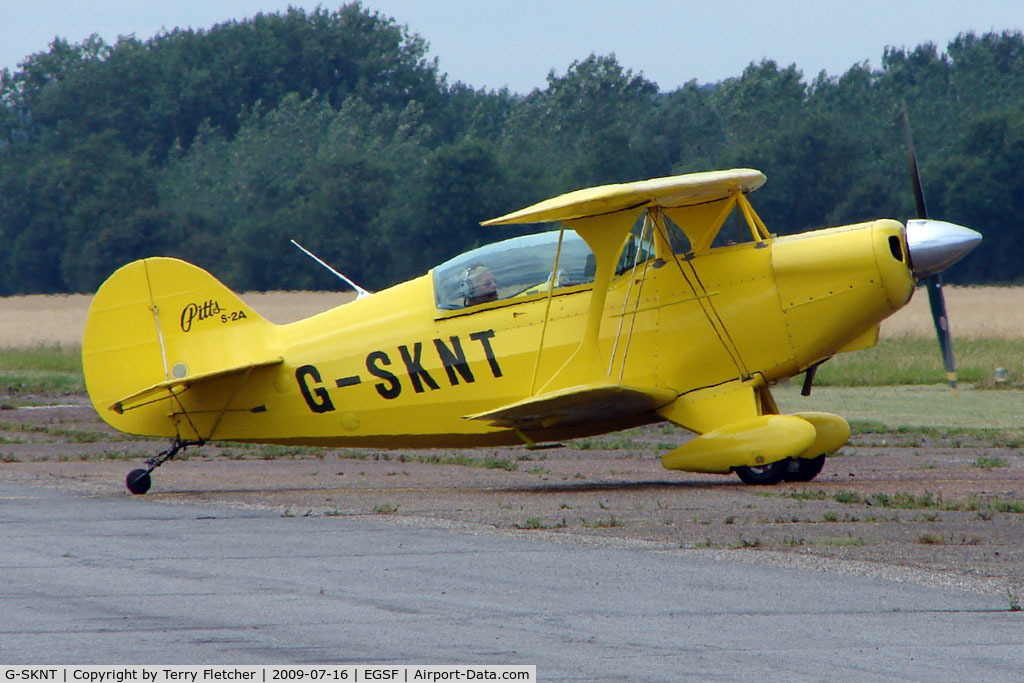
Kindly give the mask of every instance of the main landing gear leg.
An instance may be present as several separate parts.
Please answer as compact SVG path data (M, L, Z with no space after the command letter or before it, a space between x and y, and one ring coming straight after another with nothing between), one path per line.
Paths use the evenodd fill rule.
M146 461L147 467L132 470L126 477L126 486L131 493L137 495L145 494L150 488L152 483L151 472L165 462L174 458L178 452L189 446L202 446L204 441L185 441L176 438L171 442L171 447Z

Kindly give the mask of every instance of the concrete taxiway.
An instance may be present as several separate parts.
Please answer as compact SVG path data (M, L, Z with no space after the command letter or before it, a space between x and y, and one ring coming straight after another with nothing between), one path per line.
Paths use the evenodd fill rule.
M716 560L698 552L599 547L391 525L337 517L283 517L277 512L174 504L127 496L85 497L55 490L0 483L0 664L250 664L277 663L535 664L541 680L664 680L686 678L997 680L1017 678L1024 669L1024 612L1010 612L1006 598L868 578Z

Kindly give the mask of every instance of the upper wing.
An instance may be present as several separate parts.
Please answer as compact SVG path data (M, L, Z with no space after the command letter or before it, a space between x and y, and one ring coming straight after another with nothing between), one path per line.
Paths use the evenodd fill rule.
M766 178L759 170L741 168L672 176L628 183L605 185L573 191L482 223L486 226L499 224L565 221L617 212L622 210L644 206L659 206L663 208L676 208L712 202L727 198L736 192L747 193L759 188L766 182Z

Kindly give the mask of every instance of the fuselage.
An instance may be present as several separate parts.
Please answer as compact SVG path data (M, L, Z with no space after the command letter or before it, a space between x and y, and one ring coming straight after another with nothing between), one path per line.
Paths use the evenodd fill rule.
M521 442L522 434L465 417L539 393L578 350L594 284L565 285L549 295L545 286L495 301L462 308L439 307L433 272L304 320L272 328L265 345L284 359L280 365L255 371L234 401L259 403L262 410L232 412L220 417L216 439L324 445L415 446L472 446ZM601 319L599 341L601 361L612 381L682 394L758 375L769 383L797 374L839 352L873 344L879 322L909 301L913 288L902 225L888 219L715 248L694 257L654 252L612 280ZM603 421L537 430L528 436L535 441L581 436L660 419L651 412L610 424ZM194 404L187 391L182 397L185 411L214 414L215 406Z

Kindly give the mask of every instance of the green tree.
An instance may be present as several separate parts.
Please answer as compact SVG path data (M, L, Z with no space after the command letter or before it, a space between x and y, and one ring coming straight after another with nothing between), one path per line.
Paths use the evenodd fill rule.
M426 43L390 20L353 2L332 13L321 8L308 12L293 7L282 14L261 14L242 22L226 22L208 30L176 30L142 41L129 36L109 47L96 37L78 46L55 40L49 53L32 56L19 72L3 77L1 98L31 112L31 122L21 130L28 136L61 134L57 140L113 129L132 153L149 152L158 164L177 141L187 148L204 120L232 136L237 130L239 112L259 101L271 109L290 92L304 98L320 92L336 106L355 95L378 107L401 108L411 101L438 108L444 99L436 64L425 59Z
M656 85L620 65L614 55L600 56L591 55L586 60L573 62L563 77L550 72L546 91L536 90L520 102L511 115L503 138L501 151L504 163L513 166L532 198L583 186L631 180L643 175L641 151L645 142L637 134L637 124L653 106L658 94Z
M1020 267L1024 259L1024 225L1020 220L1024 207L1024 169L1020 162L1024 155L1024 109L987 113L971 122L953 154L935 167L937 210L930 210L937 217L970 226L983 233L984 240L971 257L954 266L945 277L953 282L1020 282L1024 276Z
M407 253L416 253L419 268L410 263L403 270L414 271L441 262L469 248L507 236L479 226L481 220L499 215L502 210L504 179L492 149L483 142L473 141L440 147L427 157L422 183L423 191L420 201L422 214L415 231L410 232L405 242Z
M639 117L636 124L639 151L643 168L647 170L647 175L662 176L682 173L714 170L725 150L725 135L722 119L712 106L711 97L714 89L710 86L699 86L696 81L690 81L673 92L657 97L650 108Z
M781 70L773 60L764 60L758 64L751 63L738 78L727 79L716 86L711 97L711 105L719 117L727 142L732 150L754 150L789 128L791 124L801 118L806 100L806 88L800 71L793 65Z
M546 87L525 95L446 84L421 37L355 2L336 11L292 9L200 30L172 30L147 39L128 37L108 46L96 36L75 45L59 38L0 77L0 293L90 290L124 259L156 254L186 257L240 289L334 286L332 278L287 245L292 236L367 287L377 288L416 274L467 247L516 234L515 230L484 231L477 222L578 187L733 166L760 167L770 180L753 200L773 231L785 232L887 216L904 219L912 215L900 101L907 101L931 214L980 228L986 236L983 246L952 275L964 281L1023 279L1015 216L1020 213L1021 100L1024 77L1024 40L1020 32L958 35L943 54L934 44L886 51L877 70L864 62L835 77L822 73L807 84L795 64L781 69L772 59L751 64L739 76L714 84L687 83L669 93L609 56L591 55L549 75Z

